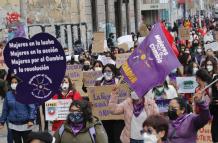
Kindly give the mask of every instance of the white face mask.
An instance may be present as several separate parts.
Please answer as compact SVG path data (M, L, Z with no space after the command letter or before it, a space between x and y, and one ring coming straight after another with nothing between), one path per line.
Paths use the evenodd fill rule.
M111 72L105 72L104 75L105 80L109 81L110 80L113 78L113 73Z
M164 86L160 86L162 87L157 87L157 90L160 91L160 92L164 90Z
M197 51L199 53L203 52L202 51L202 49L198 48Z
M144 143L157 143L158 139L157 139L156 135L145 133L143 135Z
M139 98L136 92L134 91L132 91L131 94L131 98L135 100L139 100Z
M198 70L198 68L193 68L193 74L195 75Z
M213 66L209 65L206 67L209 72L211 72L213 70Z
M17 84L18 83L12 83L11 85L11 89L14 90L16 90Z
M61 89L64 90L68 90L69 88L69 83L62 83L61 85Z
M95 67L94 70L97 71L102 71L102 68L100 67Z

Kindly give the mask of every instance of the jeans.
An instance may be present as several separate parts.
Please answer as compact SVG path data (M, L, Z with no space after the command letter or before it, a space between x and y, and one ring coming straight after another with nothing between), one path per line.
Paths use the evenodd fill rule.
M31 131L32 130L26 131L19 131L11 130L12 132L13 139L15 143L22 143L22 139L23 141L23 143L25 143L28 135Z
M7 126L7 143L13 143L13 141L12 130L8 128L8 122L6 122Z
M144 143L144 140L138 140L130 139L130 143Z

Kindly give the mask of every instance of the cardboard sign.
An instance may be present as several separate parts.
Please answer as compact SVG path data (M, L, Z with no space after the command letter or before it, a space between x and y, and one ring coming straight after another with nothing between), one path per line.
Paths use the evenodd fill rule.
M82 81L83 74L82 73L82 65L76 64L72 65L67 65L66 71L66 75L69 76L72 81Z
M168 112L169 104L169 103L171 99L165 99L161 100L157 100L155 101L158 107L160 113L164 113Z
M5 58L4 59L6 64L10 71L14 73L18 77L19 77L22 82L19 83L16 89L17 94L15 99L22 103L27 104L32 104L36 103L41 104L50 99L53 95L57 93L64 77L65 72L66 68L66 57L63 49L61 45L56 38L51 35L47 33L40 33L35 35L30 39L19 37L15 38L8 42L5 48L3 53Z
M216 40L218 43L218 32L217 30L215 34L216 36Z
M211 122L209 122L209 123L199 130L197 134L197 143L212 143L211 128Z
M142 37L146 36L150 33L149 32L146 25L145 24L141 24L139 28L139 32Z
M84 73L83 71L83 76L84 86L87 87L91 86L95 86L96 79L102 76L102 72L100 71L85 71Z
M116 67L119 68L121 67L119 66L122 66L127 60L131 54L132 53L125 53L123 54L117 54L116 57Z
M181 40L189 40L190 38L190 30L191 29L187 28L182 27L184 28L179 28L179 36Z
M98 57L99 62L100 61L101 61L103 65L110 64L116 65L114 64L116 64L114 60L113 60L109 57L107 57L103 55L104 56L100 55Z
M56 100L50 100L46 102L45 103L45 113L46 119L47 121L62 120L66 120L66 118L69 113L69 108L72 102L72 100L70 99L58 99Z
M123 43L119 45L118 44L118 48L121 48L125 50L126 51L130 50L129 49L129 47L127 43Z
M209 48L210 49L214 51L218 51L218 42L214 42L212 43L206 44L204 45L205 49L206 52Z
M177 85L179 89L178 88L178 93L195 93L195 90L198 85L197 81L196 83L196 78L194 77L176 77L176 79Z
M98 86L94 87L89 87L88 90L88 95L93 106L92 108L93 112L93 115L98 117L101 120L118 120L123 119L123 115L112 115L110 110L108 106L108 105L112 90L115 87L113 86ZM125 86L124 85L120 85L118 92L119 96L118 103L120 103L126 99L130 94L130 93L129 89Z
M92 52L95 53L103 53L104 51L105 44L104 37L104 32L97 32L93 34L94 39L92 48Z
M3 53L4 47L3 43L0 43L0 69L6 69L6 65L4 61L4 58Z

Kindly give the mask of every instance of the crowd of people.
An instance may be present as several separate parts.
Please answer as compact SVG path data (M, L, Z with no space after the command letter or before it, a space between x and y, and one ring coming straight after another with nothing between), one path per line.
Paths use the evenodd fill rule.
M164 83L153 88L141 98L131 89L130 95L122 102L118 104L118 98L117 85L121 77L121 74L115 64L104 64L97 58L101 55L111 58L116 64L116 55L124 53L130 53L134 51L140 43L136 40L140 37L140 33L136 34L132 33L132 37L135 45L127 51L121 48L116 47L114 34L112 32L108 41L109 51L105 51L100 54L92 53L92 44L89 50L85 51L81 51L77 58L69 53L68 48L64 49L68 65L78 64L83 66L82 71L102 71L102 76L96 79L95 86L115 85L108 102L108 107L113 115L124 115L124 120L101 120L97 117L94 117L92 113L92 104L88 97L85 97L76 90L76 82L72 82L70 78L65 76L60 88L60 92L53 96L53 100L62 99L73 99L69 109L69 114L65 120L52 121L52 133L42 132L33 132L32 127L39 122L38 105L28 105L17 102L15 97L17 84L21 81L12 73L8 73L4 70L0 70L0 93L3 101L3 108L0 120L0 130L6 124L8 131L8 143L22 143L22 141L29 143L124 143L196 143L197 139L197 132L210 121L212 121L211 128L212 142L218 142L218 118L217 114L218 108L218 84L217 65L218 52L211 49L205 49L205 44L216 42L216 37L215 33L216 27L216 22L212 19L206 18L200 22L198 16L194 16L187 19L181 19L176 21L173 26L166 27L174 37L174 41L179 52L178 58L182 66L172 71L166 78ZM192 77L195 76L198 86L192 94L188 93L178 94L178 86L176 83L176 77ZM170 99L168 112L161 114L155 101L162 99ZM179 30L182 26L190 30L189 40L184 40L179 37ZM83 83L82 90L87 94L87 88ZM217 81L211 86L206 88L212 81ZM148 30L152 29L152 25L148 25ZM165 21L161 22L166 25ZM46 127L47 132L49 127Z

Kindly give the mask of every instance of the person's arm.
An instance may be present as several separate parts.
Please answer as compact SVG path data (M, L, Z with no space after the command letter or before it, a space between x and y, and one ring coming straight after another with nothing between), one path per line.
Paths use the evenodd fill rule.
M108 137L106 132L102 124L97 125L95 126L96 134L96 143L108 143Z
M55 143L61 143L61 138L59 134L59 129L55 132L54 137L55 139Z
M82 100L82 98L79 92L77 91L74 93L73 100Z
M29 120L33 122L35 119L35 114L36 108L34 104L29 104L28 106L29 116Z
M201 128L208 123L208 122L211 118L211 117L208 104L205 100L202 99L202 94L200 93L196 93L194 96L195 102L196 104L199 108L199 115L195 116L193 119L193 123L195 127L197 130Z
M9 110L8 103L7 95L4 100L3 105L2 114L0 118L0 124L3 125L4 125L5 122L7 118Z
M116 103L118 102L118 97L117 93L113 92L112 92L110 97L109 104L108 104L110 111L111 109L111 114L118 115L125 113L124 112L124 105L127 99L120 103L121 104Z

